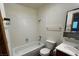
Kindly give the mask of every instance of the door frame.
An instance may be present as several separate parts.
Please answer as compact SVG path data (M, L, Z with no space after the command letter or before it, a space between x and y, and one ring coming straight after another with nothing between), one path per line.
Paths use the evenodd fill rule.
M0 37L1 42L0 40L1 45L2 55L3 56L9 56L10 55L9 52L8 42L6 36L4 27L3 22L3 20L2 15L0 10L0 28L1 34L0 32L1 37L0 35L1 39Z

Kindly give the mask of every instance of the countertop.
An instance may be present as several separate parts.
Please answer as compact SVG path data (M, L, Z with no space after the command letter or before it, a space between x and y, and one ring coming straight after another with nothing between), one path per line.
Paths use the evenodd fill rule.
M79 48L79 45L74 43L68 42L64 42L62 43L56 47L56 49L69 55L74 56L79 56L79 49L74 48L76 47Z

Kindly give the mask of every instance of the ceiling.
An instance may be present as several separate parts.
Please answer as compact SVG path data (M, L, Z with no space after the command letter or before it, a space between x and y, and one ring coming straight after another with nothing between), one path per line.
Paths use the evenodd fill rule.
M34 8L38 8L46 4L47 3L20 3L20 4L25 6Z

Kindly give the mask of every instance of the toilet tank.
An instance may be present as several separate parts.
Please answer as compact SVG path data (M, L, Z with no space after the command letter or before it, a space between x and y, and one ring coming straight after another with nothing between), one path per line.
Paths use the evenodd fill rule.
M51 40L46 40L46 48L53 49L54 49L54 48L56 44L57 43Z

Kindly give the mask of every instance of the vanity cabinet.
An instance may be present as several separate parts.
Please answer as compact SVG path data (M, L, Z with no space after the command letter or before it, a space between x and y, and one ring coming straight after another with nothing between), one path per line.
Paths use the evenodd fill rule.
M56 51L56 56L71 56L61 51L57 50Z
M78 44L65 41L65 42L62 43L56 47L56 51L55 55L58 56L79 56L79 50L75 48L75 46L79 46Z

